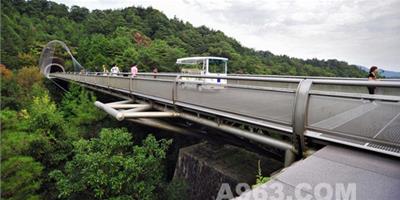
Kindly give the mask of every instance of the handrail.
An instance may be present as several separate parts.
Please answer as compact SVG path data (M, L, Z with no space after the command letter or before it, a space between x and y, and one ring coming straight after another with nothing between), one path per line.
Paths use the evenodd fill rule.
M379 79L379 81L366 81L369 79L361 78L354 78L326 77L318 77L296 76L290 76L268 75L263 75L249 76L239 77L238 74L228 74L227 76L207 75L180 74L178 73L158 73L140 72L135 76L152 76L156 75L162 77L176 77L179 75L180 77L199 78L221 79L236 80L262 81L281 82L298 83L302 80L306 79L310 79L316 84L329 84L342 85L365 86L371 86L392 87L396 87L400 86L400 79ZM88 75L101 76L105 76L126 75L130 75L133 73L125 72L116 73L92 72L64 72L70 74Z
M194 81L181 79L185 77L198 78L209 78L214 79L216 78L234 80L241 80L288 83L298 83L294 101L294 108L291 114L293 118L290 126L292 126L293 144L297 144L297 148L299 154L306 150L305 144L305 138L304 134L309 130L307 122L307 114L310 104L309 97L312 95L320 95L346 98L369 99L375 99L399 102L400 98L396 95L375 95L345 92L330 92L322 90L314 90L312 86L319 85L332 85L355 86L367 87L367 86L400 88L400 82L392 81L378 81L356 80L346 79L340 80L308 79L279 78L275 77L249 77L221 76L190 75L186 74L179 74L157 73L157 78L147 78L139 77L142 76L154 76L156 73L138 73L136 77L103 75L103 73L92 72L88 73L64 73L66 74L71 74L82 77L77 80L88 82L87 78L90 76L107 77L106 87L111 88L110 79L116 78L127 79L129 80L129 92L132 93L133 91L132 85L135 80L143 80L166 81L172 84L171 97L162 99L171 100L173 106L176 106L177 100L177 95L179 83L194 83L202 85L216 85L213 83L209 83L201 81ZM167 80L158 78L159 77L174 77L174 79ZM240 86L240 84L229 84L229 81L226 87L233 86ZM118 73L124 75L131 74L129 73ZM264 86L254 86L263 89ZM242 89L254 89L252 88L244 88Z
M272 78L254 77L244 77L226 76L207 75L189 75L183 74L179 76L181 77L198 78L223 79L234 80L241 80L258 81L262 81L281 82L294 83L298 83L303 79L298 79L280 78Z
M237 76L256 77L273 77L288 78L307 79L314 79L318 80L319 79L338 80L368 80L368 78L362 78L344 77L335 77L317 76L301 76L283 75L267 75L249 74L228 74L231 76ZM381 79L379 80L386 81L400 81L400 79L398 78L384 78L386 79Z
M148 76L152 76L156 75L162 77L162 76L167 77L175 77L179 75L180 77L199 78L221 79L236 80L262 81L281 82L295 83L299 83L302 79L282 78L272 78L264 77L266 78L260 77L244 77L226 76L206 75L199 75L179 74L158 73L137 73L137 76L143 75ZM119 75L131 75L131 73L113 73L93 72L87 72L81 73L79 72L75 72L71 74L84 75L107 76L110 76L117 75L116 78ZM127 76L122 76L125 77Z
M374 99L378 100L395 101L400 101L400 96L385 95L373 94L369 94L353 93L335 92L331 92L314 90L310 89L309 94L314 95L326 96L337 97L349 98L362 99L370 99L370 100Z
M359 86L370 86L389 87L400 87L400 82L390 81L383 81L385 82L379 81L364 81L346 80L311 80L316 84L337 85Z
M345 80L354 81L365 81L369 79L367 78L363 78L341 77L336 77L314 76L301 76L279 75L267 75L247 74L227 74L227 76L223 76L222 77L232 77L232 78L236 77L245 78L274 78L295 79L302 79L323 80L336 80L341 81ZM208 77L221 78L220 76L212 75L207 76L203 75L184 74L178 73L158 72L160 73L146 72L140 72L136 75L153 76L156 74L158 76L163 76L176 77L177 75L186 76L191 77L189 76L199 77L199 76L203 77L208 78ZM112 73L110 72L107 73L103 72L83 72L85 74L105 74L110 75L114 74L119 75L130 75L133 73L127 72ZM400 82L400 78L386 78L382 79L378 79L381 81L398 82ZM65 73L82 74L82 72L65 72Z

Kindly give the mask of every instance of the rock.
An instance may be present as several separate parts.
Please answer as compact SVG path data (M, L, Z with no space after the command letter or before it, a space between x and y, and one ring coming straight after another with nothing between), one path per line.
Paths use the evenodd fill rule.
M201 200L210 199L216 199L218 193L221 187L222 183L228 183L233 194L237 197L236 188L238 183L246 183L251 186L255 184L256 178L258 171L258 163L259 159L263 176L268 176L283 166L282 162L245 150L245 149L230 145L217 145L204 142L180 149L179 156L175 170L174 179L180 179L185 181L188 185L190 199L197 199Z

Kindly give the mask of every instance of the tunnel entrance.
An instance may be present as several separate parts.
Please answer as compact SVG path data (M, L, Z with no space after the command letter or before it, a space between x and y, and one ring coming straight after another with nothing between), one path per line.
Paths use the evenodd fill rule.
M51 63L53 64L48 64L50 65L46 66L45 70L45 74L47 78L51 78L48 76L52 73L59 72L65 72L65 70L63 66L59 64L55 63Z
M52 78L48 76L52 73L59 72L65 72L64 64L64 60L60 58L56 57L53 57L48 60L50 61L48 65L46 65L43 71L44 71L44 75L48 78Z
M46 44L42 51L39 62L40 72L49 79L51 73L60 72L64 72L67 70L80 71L84 69L80 64L73 56L70 50L64 42L57 40L53 40ZM69 60L66 63L65 59Z

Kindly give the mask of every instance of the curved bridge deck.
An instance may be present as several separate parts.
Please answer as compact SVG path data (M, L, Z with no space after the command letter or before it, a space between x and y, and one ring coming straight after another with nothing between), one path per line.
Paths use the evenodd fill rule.
M299 149L305 149L308 140L314 139L342 144L400 157L400 81L379 81L371 82L354 79L318 79L267 77L236 76L220 77L177 74L160 74L142 73L133 78L126 74L115 76L104 75L100 73L88 73L84 74L72 73L51 73L49 77L71 81L75 81L81 84L98 88L104 91L121 93L150 100L160 104L171 106L178 112L185 110L192 110L241 122L257 127L264 127L277 130L292 137L294 146ZM209 79L226 79L228 84L211 84ZM376 87L376 95L369 95L367 87Z

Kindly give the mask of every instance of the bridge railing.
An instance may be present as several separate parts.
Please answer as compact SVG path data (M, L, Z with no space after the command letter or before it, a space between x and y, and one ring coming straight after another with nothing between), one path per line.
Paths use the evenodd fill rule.
M365 81L369 79L367 78L362 78L344 77L333 77L315 76L301 76L283 75L266 75L248 74L228 74L231 76L251 77L258 77L277 78L287 78L304 79L323 80L346 80L361 81ZM390 81L388 82L396 81L400 81L400 79L398 78L383 78L385 79L380 79L380 81Z
M308 136L346 144L350 143L354 146L364 146L361 148L371 149L375 151L384 151L387 153L399 156L400 152L400 82L377 81L373 82L363 81L313 80L309 92L308 103L305 114L305 135ZM367 87L376 87L377 94L371 95L365 92Z
M54 75L58 77L130 93L183 107L216 114L238 120L272 128L293 134L293 138L299 138L299 148L305 150L304 137L321 139L400 156L400 82L392 81L374 81L290 78L267 77L231 76L221 77L180 74L146 73L140 73L134 77L127 73L123 73L113 76L105 75L101 73L59 73ZM226 80L226 84L216 84L212 81L205 80L222 79ZM376 87L376 95L369 95L367 87Z

